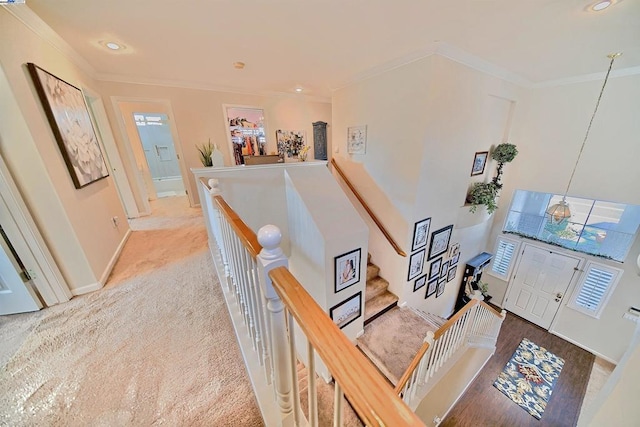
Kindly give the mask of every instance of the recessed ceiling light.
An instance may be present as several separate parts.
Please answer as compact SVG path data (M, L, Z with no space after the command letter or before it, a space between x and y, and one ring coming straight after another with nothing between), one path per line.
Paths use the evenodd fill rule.
M297 87L296 86L295 91L299 93L303 91L303 88L301 87Z
M243 69L245 67L245 63L243 62L238 61L233 63L234 68L239 69Z
M106 47L112 50L119 50L123 47L117 43L113 42L108 42L104 44Z
M603 0L605 1L600 1L594 4L591 8L591 10L596 11L601 11L607 8L612 5L613 2L609 0Z

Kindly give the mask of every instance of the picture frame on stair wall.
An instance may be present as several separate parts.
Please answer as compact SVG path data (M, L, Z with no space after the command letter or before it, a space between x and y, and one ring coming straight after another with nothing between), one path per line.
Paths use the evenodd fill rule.
M427 290L426 292L425 299L429 297L435 293L437 288L438 282L438 277L437 277L432 280L428 282Z
M442 257L441 257L431 263L430 267L429 280L436 279L439 277L441 267L443 259Z
M331 318L337 326L341 329L354 321L362 315L362 292L359 292L345 300L330 308L330 312L329 313Z
M446 280L441 280L443 281L439 281L437 287L436 298L440 296L444 293L446 282Z
M410 256L409 264L408 281L413 279L417 277L422 274L425 255L425 248L419 251L414 253Z
M361 249L359 248L346 253L345 253L334 258L335 270L335 294L351 286L360 281L360 271Z
M416 291L422 287L425 286L427 280L427 276L426 274L422 276L415 280L414 285L413 291L415 292Z
M457 268L455 265L451 265L449 268L447 275L447 282L451 281L455 278L456 274Z
M430 217L415 223L414 228L412 248L412 252L426 246L428 239L431 219Z
M452 232L453 225L449 225L438 230L432 233L431 241L429 251L429 255L428 259L430 260L434 258L447 252Z

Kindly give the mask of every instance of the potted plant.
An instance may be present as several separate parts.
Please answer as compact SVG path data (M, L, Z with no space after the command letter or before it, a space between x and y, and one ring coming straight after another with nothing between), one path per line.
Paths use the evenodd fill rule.
M207 144L203 144L200 146L196 145L200 155L200 160L204 167L209 167L213 166L211 155L213 154L214 147L211 143L210 138Z
M489 214L492 214L497 208L496 198L502 186L501 180L504 164L512 161L518 153L516 146L509 143L502 143L495 147L491 154L491 158L499 163L495 176L490 183L474 183L467 196L467 202L471 204L470 211L474 213L477 209L478 205L485 205Z

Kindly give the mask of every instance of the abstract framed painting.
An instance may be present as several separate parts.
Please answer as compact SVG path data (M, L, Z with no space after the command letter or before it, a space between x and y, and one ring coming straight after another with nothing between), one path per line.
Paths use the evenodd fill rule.
M27 67L58 145L76 190L94 182L107 177L109 173L81 89L63 80L32 63L27 63Z

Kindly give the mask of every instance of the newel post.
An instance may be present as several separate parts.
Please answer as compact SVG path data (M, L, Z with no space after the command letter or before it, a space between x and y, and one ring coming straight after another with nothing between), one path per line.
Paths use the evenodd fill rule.
M292 414L293 406L293 401L291 389L291 363L289 351L284 306L281 300L275 291L268 273L274 268L282 266L288 267L288 260L280 247L282 237L280 229L274 225L265 225L258 232L258 240L262 248L258 258L258 267L259 279L262 293L266 299L267 319L269 326L273 365L273 378L277 402L283 415L286 416Z

